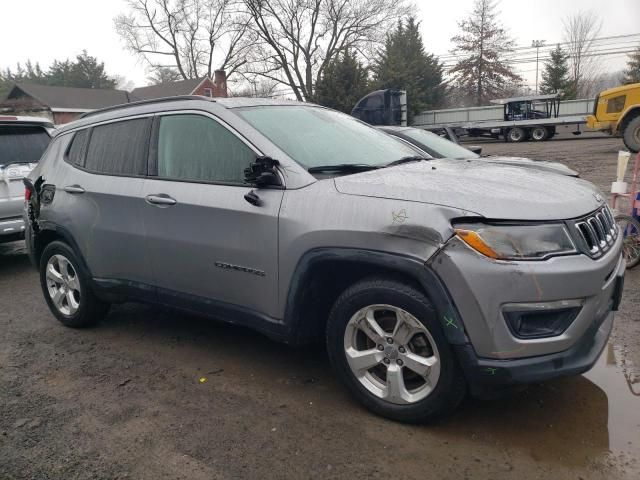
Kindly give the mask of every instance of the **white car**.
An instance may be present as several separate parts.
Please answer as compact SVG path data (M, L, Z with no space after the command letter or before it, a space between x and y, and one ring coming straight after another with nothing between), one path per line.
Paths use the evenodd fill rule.
M22 215L25 192L23 180L35 166L49 144L54 127L50 119L39 117L15 116L0 116L0 243L17 240L23 238L25 229Z

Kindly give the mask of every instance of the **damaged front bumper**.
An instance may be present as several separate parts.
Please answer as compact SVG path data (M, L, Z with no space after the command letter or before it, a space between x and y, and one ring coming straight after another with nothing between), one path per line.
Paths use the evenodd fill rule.
M540 381L556 377L583 373L592 367L606 345L623 289L625 265L621 255L621 235L608 253L596 260L583 255L556 257L544 261L514 262L495 261L481 255L454 238L430 263L430 267L446 286L468 339L465 343L452 343L473 395L480 396L503 387ZM572 309L578 312L556 332L546 335L523 335L516 331L508 318L511 311L535 312L536 320L551 312Z
M466 378L471 392L475 397L486 397L506 387L543 381L562 376L578 375L591 369L601 354L607 343L613 326L614 312L609 310L603 317L596 320L583 336L571 348L562 352L534 357L506 360L497 360L478 357L471 345L460 345L454 346L457 356Z

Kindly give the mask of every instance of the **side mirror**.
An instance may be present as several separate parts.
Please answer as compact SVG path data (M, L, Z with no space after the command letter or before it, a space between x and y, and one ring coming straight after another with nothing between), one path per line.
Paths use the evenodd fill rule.
M277 173L276 168L279 162L269 157L258 157L250 166L245 169L245 182L258 188L261 188L269 186L281 186L282 184L280 178Z

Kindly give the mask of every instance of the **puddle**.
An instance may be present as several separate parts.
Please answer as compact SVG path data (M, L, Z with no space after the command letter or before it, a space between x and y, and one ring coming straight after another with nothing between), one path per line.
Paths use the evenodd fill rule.
M607 424L609 436L609 449L614 453L626 453L640 459L640 377L633 367L626 364L626 360L618 348L610 343L592 370L586 373L584 377L591 381L606 393L608 401L608 419Z
M480 445L497 447L508 454L528 454L534 461L561 465L567 467L594 464L616 464L626 470L640 468L640 378L633 378L622 357L610 344L592 370L585 375L558 379L529 387L504 399L488 401L469 401L449 422L431 429L455 442L471 440L475 448Z

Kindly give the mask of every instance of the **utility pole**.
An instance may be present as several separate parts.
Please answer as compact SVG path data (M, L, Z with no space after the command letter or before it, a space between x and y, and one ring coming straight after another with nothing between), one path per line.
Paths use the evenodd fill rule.
M537 49L536 50L536 71L535 92L536 96L538 93L538 75L539 55L539 51L540 47L543 47L545 43L545 40L533 40L532 43L532 47Z

